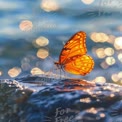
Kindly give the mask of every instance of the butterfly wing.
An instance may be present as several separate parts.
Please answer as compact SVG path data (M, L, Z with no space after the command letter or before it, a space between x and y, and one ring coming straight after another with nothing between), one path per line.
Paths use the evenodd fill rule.
M86 54L87 51L86 46L85 39L86 41L86 33L82 31L81 31L77 33L70 38L64 46L60 54L59 60L59 64L65 64L69 58L70 58L77 55L82 55Z
M64 69L68 72L74 74L81 75L85 75L91 72L94 66L94 60L92 59L93 58L88 55L84 55L80 56L78 55L73 57L72 56L71 60L70 60L65 64Z
M84 75L88 74L93 69L94 65L94 61L91 56L86 55L87 51L86 44L86 33L81 31L80 31L70 38L64 46L60 54L59 61L60 62L55 62L55 64L62 66L66 71L73 74Z

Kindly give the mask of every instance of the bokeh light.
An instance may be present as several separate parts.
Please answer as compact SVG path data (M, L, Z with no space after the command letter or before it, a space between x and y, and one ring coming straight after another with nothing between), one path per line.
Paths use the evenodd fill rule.
M122 84L122 80L120 80L119 84Z
M96 34L98 33L94 32L90 34L90 38L95 42L97 42L96 38Z
M90 4L94 2L94 0L80 0L85 4Z
M90 38L95 42L102 42L102 43L107 41L109 38L107 34L103 33L101 33L93 32L92 34L91 32Z
M118 58L121 63L122 61L122 53L120 53L119 55L118 53Z
M90 103L91 101L91 99L89 98L84 98L79 100L81 101L79 102Z
M49 53L48 50L42 48L38 50L37 53L37 57L42 59L46 59L44 58L48 57Z
M55 11L59 9L59 7L56 1L57 0L42 0L41 4L40 5L41 9L45 10L46 12Z
M117 84L122 84L122 71L120 71L120 72L112 74L111 77L112 81L116 83Z
M35 67L31 70L31 74L34 75L44 74L44 70L43 72L40 68L37 67Z
M115 94L110 94L110 97L115 97Z
M93 81L96 83L100 84L104 84L106 82L106 78L102 76L97 76L99 77L96 77Z
M122 72L121 70L118 74L118 77L121 78L122 78Z
M103 118L106 116L104 113L100 113L100 117Z
M19 26L19 27L21 31L30 31L32 29L33 25L33 23L29 20L23 20L23 22L22 20Z
M41 36L34 41L36 45L40 47L41 46L47 46L49 44L49 40L45 37Z
M0 69L0 75L1 77L3 73Z
M104 48L98 48L96 51L97 57L100 58L105 58L105 56L106 56L104 52Z
M114 49L109 47L105 49L104 52L107 56L112 56L114 53Z
M111 79L115 82L117 82L119 79L118 74L112 74Z
M99 42L104 42L108 40L108 36L104 33L97 33L96 36L96 40Z
M112 65L115 64L116 61L114 57L107 57L105 60L108 65Z
M21 72L21 68L17 67L12 67L14 68L9 69L8 74L10 77L17 77Z
M89 109L88 108L87 112L95 114L98 112L96 108L93 107Z
M114 46L117 50L118 50L122 49L122 37L118 37L115 39Z
M107 42L111 44L113 44L115 40L116 37L113 35L108 35L109 38L108 38Z
M92 52L96 54L98 58L104 60L100 63L100 67L103 69L107 70L109 69L111 65L116 66L114 65L117 61L117 58L118 58L119 61L122 62L122 55L121 51L122 47L122 37L117 37L113 35L109 35L105 33L101 32L92 32L90 35L91 40L93 40L93 42L98 43L104 43L113 44L111 45L115 47L108 46L108 47L97 46L99 47L94 47L92 48ZM115 73L112 74L111 72L111 77L112 81L118 83L116 84L121 84L121 82L122 78L120 77L122 74L121 72L117 74ZM92 81L94 81L99 83L100 80L102 84L103 81L103 83L106 82L106 78L102 76L98 76ZM117 50L119 51L116 59L115 55ZM114 71L113 69L112 73Z

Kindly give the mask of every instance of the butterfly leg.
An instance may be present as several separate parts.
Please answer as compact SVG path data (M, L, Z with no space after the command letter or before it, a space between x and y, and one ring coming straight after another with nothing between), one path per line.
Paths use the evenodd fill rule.
M59 68L57 65L56 66L53 59L50 55L49 57L51 61L52 63L53 61L53 64L51 68L50 69L46 74L48 77L52 77L56 78L60 76L57 75L57 72Z
M60 69L61 71L60 72L62 71L63 72L62 75L60 73L60 76L62 76L62 79L64 79L68 78L64 69L64 66L62 64Z

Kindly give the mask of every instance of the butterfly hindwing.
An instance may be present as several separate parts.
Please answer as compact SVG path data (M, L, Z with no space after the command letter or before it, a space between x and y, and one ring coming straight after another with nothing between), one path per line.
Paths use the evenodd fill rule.
M92 58L93 57L91 57L87 55L84 55L80 56L74 56L74 58L69 62L65 64L64 69L68 72L73 74L84 75L89 74L87 73L91 72L91 70L92 70L94 66L94 62Z

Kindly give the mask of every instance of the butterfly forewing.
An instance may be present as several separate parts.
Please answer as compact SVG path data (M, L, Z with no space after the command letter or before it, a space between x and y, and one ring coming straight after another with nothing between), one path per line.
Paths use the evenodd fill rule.
M59 61L60 64L63 64L68 61L65 60L67 60L71 57L78 55L82 55L86 54L87 51L85 42L86 36L85 32L81 32L83 31L77 33L72 37L70 38L64 46L60 54Z

